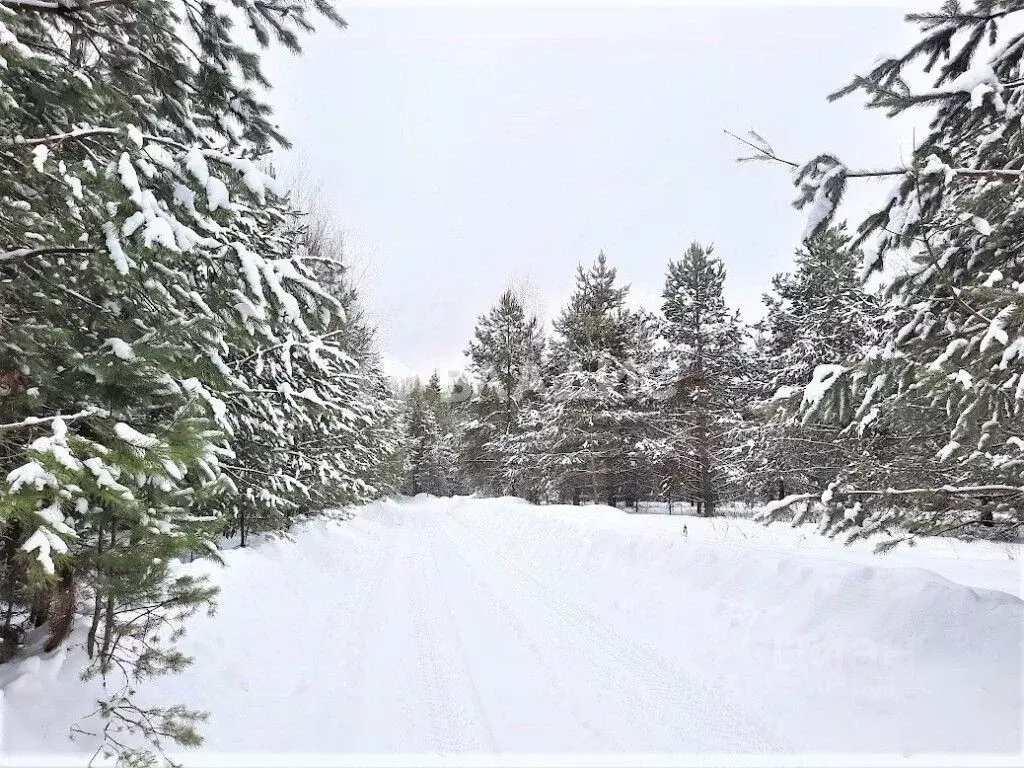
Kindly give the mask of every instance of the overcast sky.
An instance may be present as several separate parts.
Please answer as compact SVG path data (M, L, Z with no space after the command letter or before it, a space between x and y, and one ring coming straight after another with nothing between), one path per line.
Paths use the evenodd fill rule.
M784 155L800 160L828 150L855 164L899 163L913 139L908 129L865 109L857 98L829 105L825 95L911 39L901 6L570 7L375 6L340 4L348 30L321 30L298 60L275 55L268 63L280 124L295 145L284 165L303 169L347 234L347 249L389 358L420 373L457 364L477 316L488 309L512 278L534 284L547 317L553 316L570 293L577 264L591 262L602 248L633 291L632 302L656 309L666 266L694 240L714 243L727 268L727 299L751 321L760 315L760 298L772 274L788 269L803 226L803 216L789 206L794 191L784 168L733 162L743 150L721 132L757 129ZM849 195L850 221L887 190L869 185Z

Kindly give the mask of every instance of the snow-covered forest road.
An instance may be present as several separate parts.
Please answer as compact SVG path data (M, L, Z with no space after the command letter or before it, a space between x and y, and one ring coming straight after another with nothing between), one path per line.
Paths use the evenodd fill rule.
M362 674L376 683L354 721L353 736L366 735L362 748L377 752L393 749L487 752L575 750L656 751L758 751L786 745L771 728L766 711L736 706L738 692L715 687L713 669L701 669L687 661L684 647L666 655L655 651L632 633L625 633L609 610L586 600L563 579L536 572L508 552L512 543L487 536L465 516L464 502L439 500L390 519L391 535L381 541L385 558L378 573L385 584L373 587L381 596L361 618L360 636L379 639ZM381 715L389 727L381 731Z
M143 695L155 703L186 702L211 713L201 750L180 755L188 765L266 761L268 754L411 753L531 753L936 752L952 750L1017 753L1021 750L1021 642L1024 602L1004 592L968 588L920 568L864 566L770 549L722 545L671 532L662 521L603 508L534 507L518 500L420 498L360 508L352 520L301 526L292 541L274 541L227 553L231 568L191 565L211 572L222 588L217 615L194 623L182 646L196 661L186 672L147 683ZM73 657L46 661L6 690L2 753L92 751L88 738L67 744L67 721L89 710L95 691L70 683L78 668ZM55 688L36 683L49 676L68 676L68 685Z

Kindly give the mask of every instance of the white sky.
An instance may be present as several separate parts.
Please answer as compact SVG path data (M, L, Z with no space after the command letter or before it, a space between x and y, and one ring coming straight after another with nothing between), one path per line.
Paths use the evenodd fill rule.
M388 356L420 373L457 364L475 322L513 278L533 282L548 317L555 315L573 287L576 264L591 262L601 248L633 289L633 302L656 308L668 260L678 258L692 239L714 243L728 270L727 297L749 319L756 319L771 274L787 269L803 227L803 215L789 206L794 192L785 168L733 162L743 150L721 132L757 129L784 155L800 160L822 151L835 152L852 164L879 166L900 162L912 140L910 128L863 109L857 98L829 105L824 98L881 55L901 49L914 36L902 19L906 6L869 5L700 7L662 3L657 7L514 5L352 5L340 3L348 30L321 30L298 60L275 53L267 63L280 124L295 146L284 165L301 167L347 233L347 247ZM850 193L847 212L851 223L887 190L872 185Z

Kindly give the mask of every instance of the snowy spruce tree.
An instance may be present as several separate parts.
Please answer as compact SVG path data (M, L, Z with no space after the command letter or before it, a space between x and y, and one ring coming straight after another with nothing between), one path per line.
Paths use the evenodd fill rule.
M931 110L930 130L918 140L906 167L855 170L833 155L822 155L797 168L798 206L810 209L808 236L829 226L846 186L864 177L890 177L893 191L858 228L857 242L871 246L865 270L881 279L896 305L896 326L877 353L861 363L820 370L806 398L806 409L846 425L851 432L882 432L915 441L929 439L946 476L921 486L843 482L821 495L793 499L769 511L780 514L787 505L811 503L824 529L857 537L898 526L911 536L949 531L985 535L1017 531L1022 523L1022 406L1024 390L1019 341L1024 321L1019 288L1024 278L1018 244L1022 228L1020 163L1024 35L1018 29L1024 6L1019 0L978 0L966 7L948 1L938 11L907 16L919 29L919 40L899 56L887 56L832 97L863 93L869 107L895 116L913 107ZM755 139L759 157L780 160L772 148Z
M662 374L665 364L663 339L660 338L663 322L657 315L644 309L631 310L630 346L627 355L627 367L625 411L623 438L622 476L618 497L636 508L641 500L664 499L666 442L661 418L664 411L665 391L662 387Z
M759 323L754 365L755 415L749 458L747 481L758 497L780 498L816 489L821 493L837 474L847 472L853 464L866 471L864 463L872 454L874 444L855 434L844 434L840 426L800 413L804 387L811 382L819 366L844 365L873 353L879 343L885 321L884 309L878 297L865 291L859 272L862 254L850 248L851 239L842 225L825 230L796 251L793 272L772 277L772 291L764 295L765 318Z
M544 340L536 317L529 317L512 289L504 292L495 306L479 318L466 352L470 362L469 371L474 380L473 395L460 410L465 422L462 429L462 461L475 489L492 494L532 494L518 475L511 457L517 438L524 430L523 407L529 408L535 398L544 346Z
M462 469L457 448L456 421L451 404L446 398L441 386L438 374L434 372L425 387L417 380L406 400L406 414L405 419L408 443L408 469L403 490L410 495L423 493L439 496L449 496L460 492L462 487L461 479Z
M314 303L326 320L310 341L293 337L280 344L255 350L236 365L247 373L245 385L226 396L237 422L235 460L223 466L238 492L231 498L229 533L237 532L244 547L250 532L280 530L302 516L365 501L394 489L399 479L390 468L391 454L399 449L397 406L375 361L372 344L373 332L361 318L358 295L348 280L340 239L319 221L293 215L291 219L296 238L291 258L300 270L308 269L326 295Z
M284 142L254 91L265 83L256 52L240 45L232 22L244 21L259 47L277 43L295 51L317 15L340 23L330 4L231 3L12 2L0 6L0 46L5 67L0 86L0 208L0 478L0 564L5 605L3 656L15 656L33 625L45 630L45 650L63 643L82 610L83 641L94 673L122 680L102 709L102 734L108 749L125 757L140 756L124 731L137 731L158 748L164 740L196 744L195 713L182 706L140 710L130 694L137 678L178 669L187 662L172 644L187 616L209 604L213 591L199 581L174 575L175 558L215 555L215 538L238 510L320 504L338 479L347 499L371 491L354 475L375 464L373 427L387 437L388 409L382 381L347 350L345 304L323 289L303 257L302 226L261 158ZM348 453L315 455L296 440L347 432Z
M593 502L614 504L623 494L629 460L627 448L633 443L640 413L635 406L636 373L633 365L637 328L635 318L625 302L629 287L616 284L616 271L601 252L592 267L578 269L575 293L553 325L556 333L545 368L543 397L529 420L535 426L525 438L533 444L531 459L527 447L518 460L544 478L546 494L579 504L584 498Z
M666 345L661 387L665 393L661 418L661 432L666 443L665 458L669 464L666 479L670 498L678 494L695 503L701 514L711 515L717 503L733 494L729 487L739 476L738 436L748 371L748 362L744 342L746 332L736 313L726 306L723 294L725 270L721 260L712 255L712 247L693 242L680 260L670 262L663 294L663 334Z

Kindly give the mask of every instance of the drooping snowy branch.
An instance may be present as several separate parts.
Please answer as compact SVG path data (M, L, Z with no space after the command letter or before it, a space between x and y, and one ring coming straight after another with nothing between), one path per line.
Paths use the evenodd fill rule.
M86 247L70 247L52 246L54 247L36 248L21 248L3 252L0 252L0 263L35 256L57 254L88 253L95 253L97 249Z
M112 127L92 127L75 129L70 131L39 137L28 137L18 136L5 142L4 145L9 147L57 144L64 141L95 136L112 136L124 134L124 129Z
M105 410L97 408L86 408L76 413L67 415L61 414L45 417L27 417L17 422L0 424L0 431L9 431L27 428L60 420L66 423L94 416L102 416L106 414Z
M0 4L15 11L42 12L63 15L86 12L110 6L125 4L126 0L70 0L66 3L52 0L0 0Z

